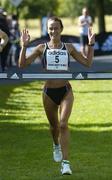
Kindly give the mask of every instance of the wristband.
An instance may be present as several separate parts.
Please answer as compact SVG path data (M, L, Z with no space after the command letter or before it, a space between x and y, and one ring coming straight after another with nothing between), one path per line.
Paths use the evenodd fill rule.
M94 42L93 44L89 44L87 45L93 47L94 46Z

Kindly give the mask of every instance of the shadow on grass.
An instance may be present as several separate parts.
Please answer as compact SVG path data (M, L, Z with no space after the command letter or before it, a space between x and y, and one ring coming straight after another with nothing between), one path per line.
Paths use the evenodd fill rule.
M22 86L23 85L17 84L12 84L14 85L11 84L9 85L5 85L0 88L0 109L5 109L9 108L9 104L7 104L7 102L11 94L13 93L15 92L13 92L15 88ZM10 108L14 109L12 108L16 109L19 107L16 107L16 104L12 105L14 104L10 104ZM27 85L28 84L24 84L23 86ZM16 92L15 93L16 95Z
M7 105L7 101L10 96L10 95L13 91L15 87L16 87L18 86L14 86L10 85L12 86L9 85L7 86L3 86L0 90L0 109L4 108L5 106L5 109Z
M32 90L32 87L33 89L33 93L36 93L36 95L40 94L40 91L42 91L42 88L35 87L37 88L33 87L32 86L32 83L26 82L25 82L21 84L15 84L5 85L0 88L0 107L1 111L3 108L3 110L7 109L11 110L15 110L19 109L17 110L23 109L21 110L26 110L26 104L27 104L25 100L25 97L23 96L27 96L26 95L28 91L30 95ZM39 83L38 81L38 85L42 85L42 84L41 80ZM18 92L14 91L17 87L18 88ZM10 98L11 94L12 95L12 93L14 98ZM21 99L21 95L22 93L22 98L24 98L24 99ZM10 99L10 102L7 101Z
M0 157L1 155L0 162L0 175L1 179L16 179L20 180L24 179L25 180L29 179L34 180L64 179L69 180L95 180L112 179L111 169L112 159L112 131L104 131L100 132L94 131L89 130L90 124L84 125L77 125L77 130L75 130L73 125L71 125L71 150L70 158L72 166L73 172L73 176L68 176L62 177L60 174L60 164L54 163L52 160L52 142L48 124L46 123L13 123L3 121L5 122L0 122ZM80 129L80 127L88 127L88 130ZM104 126L104 124L100 124L100 127ZM110 126L108 123L106 127ZM95 127L98 124L94 124Z

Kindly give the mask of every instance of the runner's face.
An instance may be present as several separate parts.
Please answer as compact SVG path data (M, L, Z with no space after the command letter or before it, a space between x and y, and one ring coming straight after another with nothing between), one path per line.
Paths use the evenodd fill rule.
M62 29L60 23L60 22L52 20L48 20L48 33L51 39L58 39L56 38L60 37L61 31L62 33Z

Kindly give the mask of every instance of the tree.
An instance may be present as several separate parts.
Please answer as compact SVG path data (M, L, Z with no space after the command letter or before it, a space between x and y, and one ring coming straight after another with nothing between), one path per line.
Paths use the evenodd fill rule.
M90 14L93 17L93 21L96 16L98 19L98 25L99 33L104 32L106 31L106 27L104 26L106 26L105 21L105 15L112 15L112 0L83 0L85 1L81 0L58 0L60 9L59 7L58 13L62 16L66 16L73 17L75 18L79 16L83 7L86 6L88 7Z
M93 18L93 21L96 16L98 19L98 25L99 33L102 32L106 32L105 15L112 15L112 0L71 0L30 0L23 0L19 7L18 6L18 10L20 17L20 18L24 18L26 19L31 18L35 18L44 16L49 12L56 14L60 16L67 17L75 18L79 16L81 13L82 9L84 6L88 6L90 13L90 14ZM11 5L10 0L1 0L0 3L1 6L5 8L8 12L9 13L13 13L16 11L16 7L15 9L14 6Z
M80 15L81 15L82 9L85 5L86 6L89 8L89 12L90 11L92 16L94 17L95 13L94 12L94 6L93 4L95 3L91 3L91 0L83 0L85 1L81 0L58 0L59 4L59 8L60 7L58 11L58 12L60 15L61 16L69 17L73 17L75 18L79 16Z
M96 1L95 6L96 4L96 12L98 19L98 24L99 32L102 33L100 32L105 32L105 22L104 15L105 17L104 4L104 0L94 0Z
M95 0L96 16L97 14L98 20L98 24L99 32L102 33L100 32L105 32L106 30L105 15L112 15L112 0Z
M58 9L58 0L46 0L48 1L42 0L23 0L21 4L19 5L18 9L20 17L21 18L26 18L24 19L33 18L41 17L45 15L49 12L51 12L55 14L56 12L57 7ZM1 5L6 9L8 13L12 13L12 12L16 11L16 7L15 9L14 7L10 2L10 0L1 0Z

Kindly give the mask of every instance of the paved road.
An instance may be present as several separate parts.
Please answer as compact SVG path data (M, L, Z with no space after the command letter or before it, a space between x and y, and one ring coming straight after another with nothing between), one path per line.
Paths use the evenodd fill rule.
M63 75L64 78L69 75L70 75L68 79L72 79L71 74L72 73L79 77L75 79L83 79L84 78L83 77L80 76L87 73L87 72L91 73L96 72L103 72L103 74L106 74L106 78L107 80L109 75L109 79L111 78L112 80L112 74L108 74L107 72L112 73L112 56L100 56L98 57L94 57L93 64L91 68L87 68L81 65L75 61L71 59L70 68L70 72ZM24 69L21 69L15 66L14 67L10 67L4 74L0 73L0 84L14 83L16 82L21 83L19 82L30 81L36 79L40 79L34 75L38 73L41 74L43 74L43 72L42 65L36 61L36 62L31 65L28 67ZM28 74L33 77L32 78L30 77L28 78L27 74ZM85 80L86 79L88 79L86 74L84 77ZM52 78L53 76L51 73L50 77ZM45 74L44 75L44 77L47 77ZM27 79L26 77L27 75ZM44 79L46 78L42 78Z

